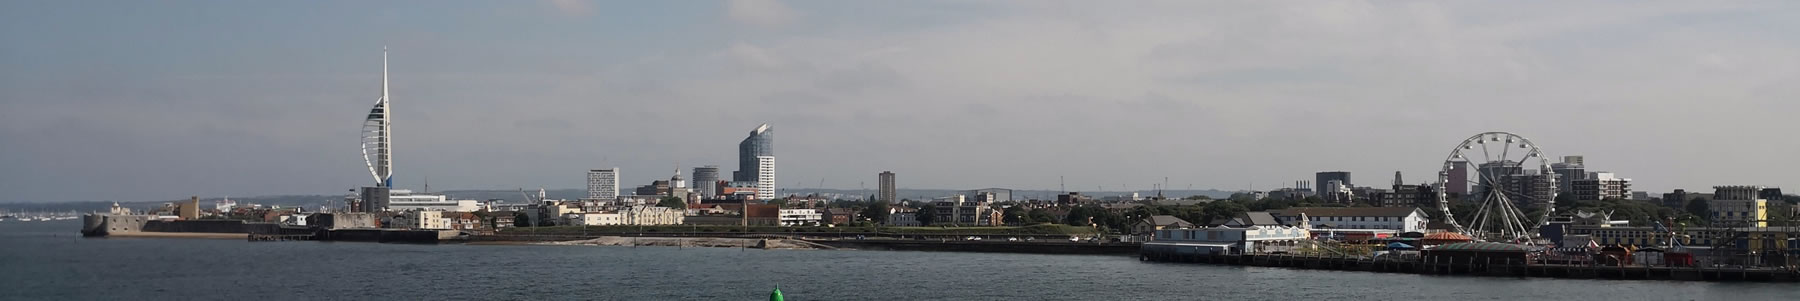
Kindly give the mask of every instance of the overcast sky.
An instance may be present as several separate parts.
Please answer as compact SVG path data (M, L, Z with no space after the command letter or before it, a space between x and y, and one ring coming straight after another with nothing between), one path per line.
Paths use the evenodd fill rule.
M1796 115L1800 109L1800 4L1789 2L1384 1L1376 2L1274 1L593 1L0 1L0 201L153 200L222 195L337 194L372 182L357 149L361 119L378 95L381 48L390 48L397 186L417 189L428 176L433 189L581 188L586 169L619 166L629 187L708 163L735 170L736 143L761 122L775 128L779 184L784 187L873 188L877 172L893 170L902 188L978 188L1055 189L1063 175L1071 189L1147 189L1168 176L1171 188L1269 189L1327 170L1352 170L1359 185L1386 186L1394 171L1405 171L1408 182L1428 182L1457 142L1482 131L1512 131L1534 140L1549 156L1586 155L1589 168L1617 172L1642 190L1701 189L1720 184L1789 185L1796 183Z

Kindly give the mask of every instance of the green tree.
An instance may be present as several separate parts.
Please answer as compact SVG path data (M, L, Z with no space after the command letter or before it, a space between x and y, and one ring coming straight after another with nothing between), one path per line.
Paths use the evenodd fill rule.
M1010 225L1022 225L1031 223L1031 221L1027 211L1023 208L1018 206L1012 206L1004 209L1002 213L1003 215L1003 223Z
M514 223L513 221L515 227L532 227L531 220L530 216L524 212L515 212L514 215Z
M681 199L682 198L671 196L661 197L657 205L659 207L664 207L676 209L686 209L686 202Z
M1037 209L1033 209L1028 212L1028 216L1032 223L1054 223L1056 219L1054 214L1043 208L1039 208Z
M936 222L935 217L935 213L936 209L935 205L927 204L919 208L915 217L918 222L922 225L932 225Z
M869 219L875 223L880 224L885 224L891 214L890 209L891 205L885 201L875 201L864 208L861 212L862 216Z
M1208 223L1213 220L1218 219L1230 218L1249 211L1249 209L1236 202L1224 201L1222 202L1212 202L1205 205L1202 210L1204 218L1198 223Z
M1703 198L1699 198L1690 201L1684 206L1685 211L1690 214L1697 217L1701 220L1707 221L1711 221L1710 211L1710 201Z

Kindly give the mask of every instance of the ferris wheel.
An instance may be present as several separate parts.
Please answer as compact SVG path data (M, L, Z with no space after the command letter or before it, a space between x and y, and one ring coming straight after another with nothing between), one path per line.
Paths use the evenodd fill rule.
M1538 145L1521 136L1505 132L1486 132L1470 137L1454 148L1443 163L1436 186L1439 210L1443 213L1445 222L1454 230L1483 240L1522 242L1536 236L1538 230L1554 213L1556 176ZM1471 216L1457 217L1451 212L1452 202L1472 202L1478 206ZM1446 189L1460 187L1461 198L1452 198ZM1522 208L1541 208L1541 214L1530 216ZM1535 172L1525 167L1536 167Z

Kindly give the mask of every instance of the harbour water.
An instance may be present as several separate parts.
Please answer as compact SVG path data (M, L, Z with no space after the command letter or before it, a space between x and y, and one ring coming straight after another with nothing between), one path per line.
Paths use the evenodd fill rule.
M81 238L78 221L8 222L0 225L0 299L15 300L761 300L777 284L790 300L1461 300L1800 300L1800 287L1784 283L1734 283L1435 276L1143 262L1129 256L863 251L771 250L711 248L481 245L423 245L148 238Z

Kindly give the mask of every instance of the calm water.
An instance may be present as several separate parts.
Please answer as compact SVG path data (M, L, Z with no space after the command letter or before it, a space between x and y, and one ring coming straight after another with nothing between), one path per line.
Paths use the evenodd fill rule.
M778 251L700 248L420 245L184 239L85 239L78 236L79 221L0 222L0 300L335 300L366 299L407 300L764 300L772 286L779 285L789 300L1379 300L1402 299L1441 300L1800 300L1800 285L1787 284L1525 279L1427 276L1139 262L1128 256L1099 256L860 251Z

